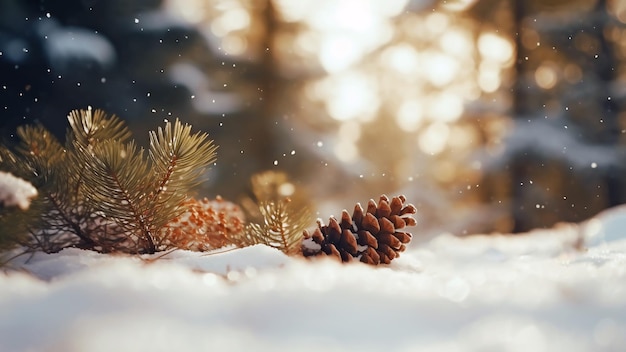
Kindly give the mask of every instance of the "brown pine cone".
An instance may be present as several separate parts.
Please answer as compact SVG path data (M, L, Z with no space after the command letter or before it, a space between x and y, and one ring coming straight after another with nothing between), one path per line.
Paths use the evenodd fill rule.
M318 221L318 226L311 235L305 230L302 248L303 256L308 257L324 254L335 257L343 262L348 262L358 258L361 262L375 265L380 264L388 264L404 250L412 238L412 234L401 230L408 226L416 226L416 220L411 216L416 213L416 208L412 204L404 205L406 198L402 195L390 199L385 195L381 195L378 205L373 199L368 202L367 210L363 209L359 203L356 204L352 217L344 209L340 220L331 217L327 226Z

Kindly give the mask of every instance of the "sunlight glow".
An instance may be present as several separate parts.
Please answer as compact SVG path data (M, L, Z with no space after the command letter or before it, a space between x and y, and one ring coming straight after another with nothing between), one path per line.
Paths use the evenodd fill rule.
M338 75L329 76L325 79L319 82L316 90L317 94L321 94L326 104L326 108L330 116L336 120L341 121L345 121L353 119L358 119L362 121L368 121L374 118L380 104L380 100L376 82L369 76L363 73L354 71Z
M247 28L250 24L250 16L246 10L246 9L239 7L235 7L223 12L223 13L212 22L211 27L212 32L218 37L222 37L233 31L240 30Z
M457 171L457 166L449 160L443 159L445 160L439 160L434 166L432 172L434 178L443 183L453 182L455 178Z
M363 57L366 52L365 48L353 40L350 36L344 35L335 35L324 39L319 50L319 60L321 65L327 72L332 73L341 71L351 66Z
M222 44L222 48L224 52L230 55L239 55L243 54L246 50L248 46L246 38L242 36L234 35L228 35L223 38Z
M428 109L429 116L435 121L450 122L454 122L460 118L464 109L462 100L459 96L445 91L435 96L434 96L430 102Z
M429 82L436 87L442 87L448 85L457 75L460 68L458 62L451 56L436 52L424 53L425 59L425 74Z
M304 20L314 9L316 1L314 0L302 0L298 1L288 0L274 0L275 5L279 10L282 19L287 22L298 22Z
M573 64L569 64L565 66L564 71L564 77L567 82L571 84L577 83L581 81L583 77L582 71L580 67L577 65Z
M479 87L485 92L490 93L497 91L501 84L500 72L500 68L488 62L482 62L479 69L478 80Z
M478 48L481 55L484 59L496 63L505 64L513 61L514 48L512 43L508 40L494 33L486 32L481 34L478 40Z
M352 121L347 121L340 124L337 143L334 147L334 152L338 159L344 162L353 162L358 158L359 152L356 144L360 138L361 132L361 126L358 122Z
M469 33L463 31L459 29L449 29L442 35L439 42L442 49L448 54L458 57L466 57L469 53L473 51L473 46L472 39Z
M457 125L453 125L450 129L450 133L449 138L448 145L452 148L460 150L467 150L475 145L480 138L480 137L475 129L471 127L467 126Z
M205 16L205 9L208 4L202 0L167 0L165 3L165 7L169 12L179 16L184 20L189 23L193 24L197 24L203 21Z
M445 148L450 132L449 126L447 124L439 122L435 122L430 125L419 134L418 145L423 152L427 154L434 155L441 153Z
M443 2L442 6L446 9L459 12L467 9L477 1L478 0L449 0Z
M424 118L424 113L422 104L416 100L409 100L402 103L396 114L395 118L398 125L401 129L407 132L414 132L418 130L422 123Z
M557 74L555 65L551 62L546 62L539 66L536 71L534 75L537 85L543 89L551 89L556 85L557 81Z
M626 2L622 0L608 0L607 7L610 13L614 16L621 22L626 24Z
M415 48L406 43L400 43L402 44L395 45L388 48L381 54L381 63L402 74L416 74L419 70L419 54Z
M327 72L332 73L343 71L359 61L367 54L382 44L388 42L392 37L393 33L390 18L399 14L407 4L407 0L393 0L389 1L371 0L353 0L337 1L331 0L309 1L280 0L276 2L278 11L281 17L288 21L301 21L308 27L302 33L313 32L318 34L319 41L318 56L320 64Z
M426 28L429 32L429 34L436 35L442 34L448 27L450 22L450 18L442 13L435 12L430 14L426 17Z

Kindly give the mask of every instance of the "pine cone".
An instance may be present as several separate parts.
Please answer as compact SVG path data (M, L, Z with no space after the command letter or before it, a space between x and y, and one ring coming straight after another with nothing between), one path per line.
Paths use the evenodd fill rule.
M416 226L416 220L411 216L417 212L413 204L404 205L406 198L402 195L395 197L390 201L386 195L382 195L377 205L374 200L369 200L366 212L357 202L352 217L344 209L340 220L331 217L327 226L318 221L318 226L312 234L304 230L304 238L302 246L302 252L305 257L315 256L324 254L335 257L343 262L348 262L358 258L361 262L375 265L380 264L388 264L404 250L412 237L411 233L400 231L406 226Z
M190 199L184 205L189 208L185 213L173 220L164 227L162 231L162 236L168 246L195 251L205 251L222 247L231 244L229 238L243 231L244 227L244 215L240 208L235 204L225 200L219 196L214 200L210 200L205 198L200 201L195 199Z

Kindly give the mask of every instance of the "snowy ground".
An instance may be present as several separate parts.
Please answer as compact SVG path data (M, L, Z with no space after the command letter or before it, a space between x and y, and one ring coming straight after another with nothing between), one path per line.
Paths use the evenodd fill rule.
M474 236L463 239L444 234L430 239L416 239L411 249L390 266L342 265L329 261L313 262L290 258L271 248L258 246L209 255L178 250L158 260L148 261L134 257L112 256L72 249L53 255L38 254L26 264L23 256L12 264L22 269L0 274L0 351L254 351L566 351L624 351L626 347L626 207L610 210L581 225L565 225L520 236Z

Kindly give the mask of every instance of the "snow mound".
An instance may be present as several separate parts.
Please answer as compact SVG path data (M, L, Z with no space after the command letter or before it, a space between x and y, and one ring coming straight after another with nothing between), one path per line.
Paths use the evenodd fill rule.
M38 194L37 190L28 182L9 173L0 171L0 204L6 207L17 206L23 210L27 209L30 205L30 200Z
M288 257L274 249L260 245L241 249L229 249L211 253L176 251L163 255L136 257L104 255L76 249L67 249L55 254L38 254L31 258L20 257L11 263L22 270L0 274L0 351L44 350L49 351L179 351L214 349L232 351L347 351L351 350L432 351L618 351L626 345L626 236L626 207L610 210L582 224L563 224L551 230L539 230L523 235L481 235L462 238L444 234L414 246L389 266L373 267L357 263L346 265L323 259L311 261Z

